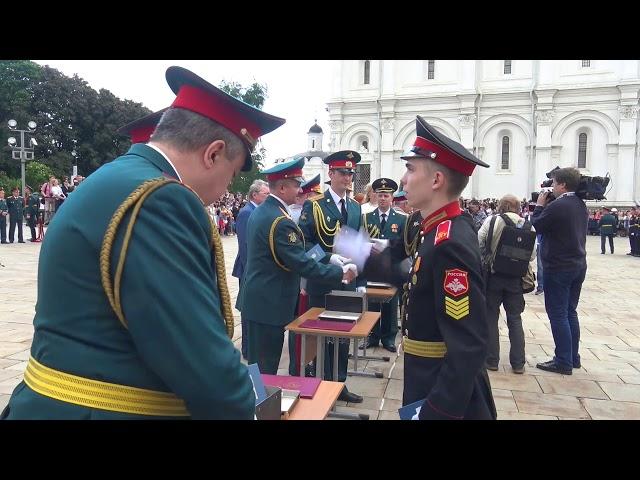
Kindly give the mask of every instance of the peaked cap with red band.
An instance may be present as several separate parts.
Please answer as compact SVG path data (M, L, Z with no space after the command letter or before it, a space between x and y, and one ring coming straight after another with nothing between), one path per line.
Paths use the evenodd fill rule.
M159 111L152 113L125 125L117 130L117 133L129 136L132 143L144 143L148 142L158 123L163 114L168 109L166 108Z
M484 167L490 166L472 154L463 146L440 133L433 127L426 122L419 114L416 119L416 138L409 154L401 157L402 159L407 160L414 158L428 158L464 175L470 176L477 165Z
M297 181L301 184L305 181L303 177L303 169L305 162L305 157L299 157L283 163L278 163L272 167L261 172L262 174L266 175L268 181L275 181L281 179L292 179Z
M257 139L261 136L274 130L285 123L285 119L273 116L241 101L219 89L192 72L182 67L172 66L167 69L166 78L170 87L177 96L171 107L185 109L197 113L218 123L229 130L242 140L248 151L242 171L249 171L252 166L252 159L251 154L255 148Z
M356 164L360 162L361 158L360 154L352 150L346 150L344 151L340 151L332 154L323 159L323 162L329 166L329 169L342 169L349 170L353 173L355 173L355 168Z
M314 192L321 193L320 180L320 173L314 177L301 185L302 193L304 194Z

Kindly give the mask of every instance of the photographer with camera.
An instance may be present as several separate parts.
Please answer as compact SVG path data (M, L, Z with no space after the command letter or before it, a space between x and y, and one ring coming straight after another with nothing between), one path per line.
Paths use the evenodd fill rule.
M580 336L579 322L576 310L587 268L585 247L588 221L588 210L583 200L575 194L581 186L581 174L577 169L569 167L553 170L549 175L552 179L552 192L544 191L539 194L536 207L532 216L532 223L537 232L545 236L541 251L545 290L545 308L549 318L555 345L555 355L553 359L536 365L539 369L571 376L573 368L580 368L579 342ZM555 200L550 204L552 195Z

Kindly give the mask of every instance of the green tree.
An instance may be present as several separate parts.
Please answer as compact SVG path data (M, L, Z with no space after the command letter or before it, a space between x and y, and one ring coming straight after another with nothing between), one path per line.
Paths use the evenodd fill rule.
M37 161L31 161L26 164L25 172L26 184L30 185L34 190L34 192L38 192L40 188L49 178L53 173L49 166Z
M248 87L243 87L239 82L228 82L224 80L218 85L222 90L236 98L261 110L267 97L267 86L259 83L255 82ZM252 156L253 160L253 164L252 169L248 172L242 172L234 178L229 187L229 191L247 193L250 185L256 178L265 179L259 172L263 167L264 156L266 151L262 146L259 139L258 144Z

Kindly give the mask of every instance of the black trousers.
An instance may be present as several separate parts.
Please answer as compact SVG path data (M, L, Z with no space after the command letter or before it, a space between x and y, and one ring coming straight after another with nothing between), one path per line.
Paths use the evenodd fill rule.
M2 243L6 243L6 216L2 215L0 215L0 238Z
M398 329L398 307L400 294L398 292L390 301L385 303L373 302L369 302L368 311L381 311L381 318L376 324L372 330L369 337L369 341L377 344L380 340L383 345L395 345L395 340Z
M509 356L512 367L517 368L524 366L525 362L525 342L521 314L524 310L525 304L520 278L502 277L491 274L488 281L486 291L487 319L489 323L489 331L487 357L486 364L492 366L497 366L499 362L500 349L498 325L500 305L504 306L509 334L510 344L510 352Z
M341 339L338 344L338 379L335 381L345 382L347 375L348 360L350 341L349 339ZM324 380L333 380L333 365L334 341L325 341L324 362ZM309 295L309 308L316 307L320 307L324 308L325 304L325 295Z
M241 328L242 332L241 345L241 353L243 358L248 359L248 339L249 335L247 322L245 318L241 314ZM238 294L238 298L240 297L240 293L242 288L242 277L238 278L239 285ZM238 305L238 301L236 301L235 309L241 310Z
M613 239L614 235L612 234L601 234L601 253L605 253L606 249L605 248L605 243L607 236L609 240L610 251L612 255L614 252L614 243Z
M18 231L18 241L23 243L22 220L22 216L17 217L10 215L9 237L9 241L12 242L14 241L14 235L16 227Z
M284 337L284 327L262 324L248 320L249 329L251 333L248 340L248 363L251 364L257 363L261 373L276 375L277 373L282 352Z
M31 239L32 241L36 239L37 235L36 234L36 222L37 218L32 215L27 219L27 225L29 226L31 234Z

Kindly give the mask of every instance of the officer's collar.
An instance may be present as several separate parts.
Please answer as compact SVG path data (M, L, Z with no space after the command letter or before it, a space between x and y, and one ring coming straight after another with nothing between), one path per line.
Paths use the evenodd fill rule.
M180 176L164 152L163 152L156 147L150 145L138 143L132 145L126 155L137 155L143 157L148 160L161 170L166 175L175 178L181 181Z
M459 216L462 212L460 208L458 200L455 200L432 213L423 220L421 226L423 233L426 234L440 223L443 221Z

